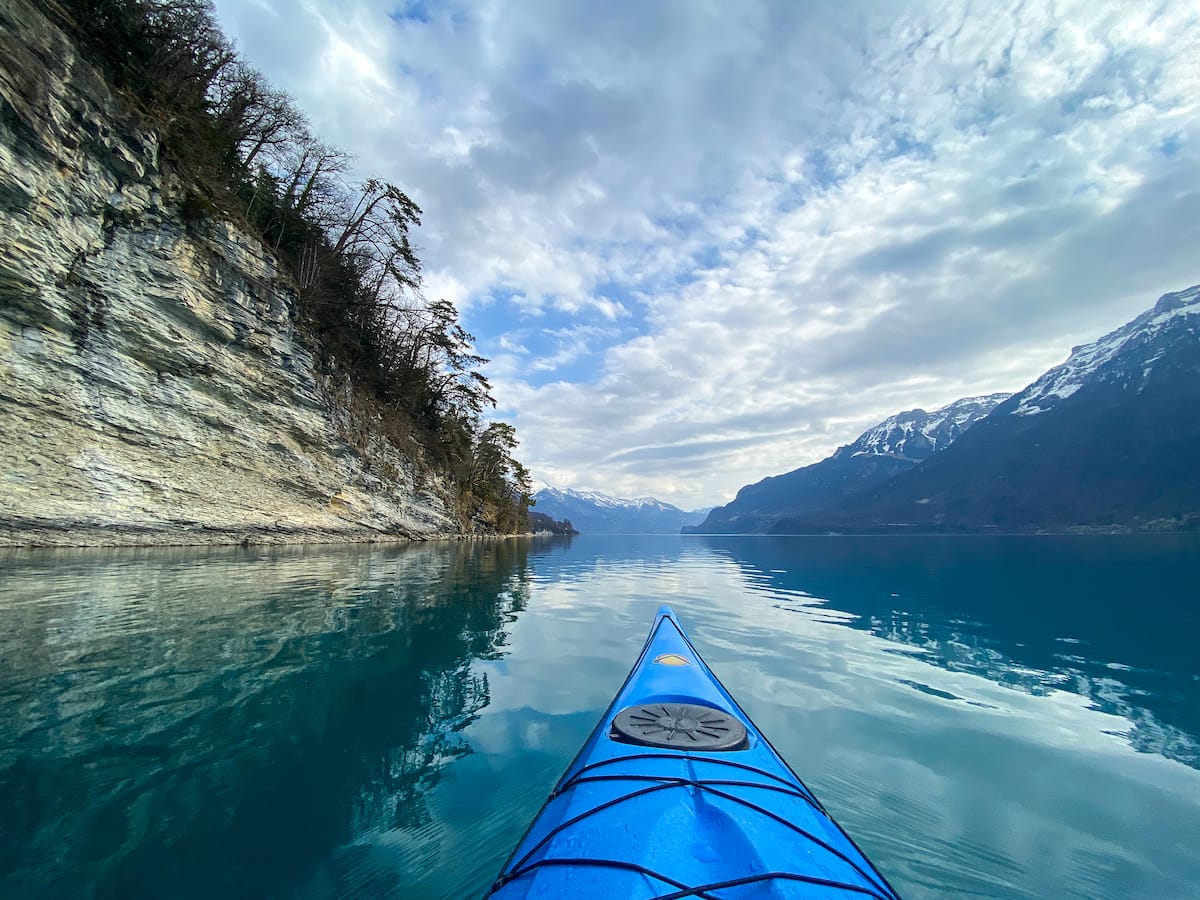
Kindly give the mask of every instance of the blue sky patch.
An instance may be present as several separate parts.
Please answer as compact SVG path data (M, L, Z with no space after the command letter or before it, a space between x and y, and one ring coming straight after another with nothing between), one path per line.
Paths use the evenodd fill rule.
M428 5L424 0L402 0L400 7L389 14L389 18L398 23L409 21L414 21L427 24L433 20Z
M346 181L382 177L420 196L430 234L421 261L465 292L462 321L484 356L504 357L504 385L540 389L528 408L512 410L526 465L579 487L627 496L654 494L689 509L733 493L789 460L813 462L900 408L933 408L967 394L1018 389L1081 344L1130 319L1159 293L1184 288L1197 277L1187 186L1196 184L1200 130L1186 114L1200 23L1194 4L1064 0L1050 15L1043 4L888 4L778 4L765 16L736 4L636 4L625 10L579 2L507 5L494 13L466 0L400 0L396 4L215 0L218 17L251 63L298 100L320 137L359 160ZM745 417L762 424L781 401L796 421L788 435L736 426ZM636 367L598 385L607 358ZM381 77L365 78L355 54L365 54ZM624 459L619 454L638 447L673 449ZM745 433L744 447L719 443Z

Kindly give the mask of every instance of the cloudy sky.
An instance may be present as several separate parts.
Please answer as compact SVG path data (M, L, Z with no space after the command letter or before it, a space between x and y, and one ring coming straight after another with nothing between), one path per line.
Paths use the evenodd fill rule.
M858 2L461 0L215 0L220 22L248 60L298 100L322 138L356 154L361 173L385 177L406 189L426 212L419 237L428 296L452 299L486 357L503 418L517 425L523 462L549 483L627 496L653 495L688 508L727 502L741 485L819 460L886 415L918 406L930 409L969 394L1019 389L1081 344L1130 319L1164 293L1200 282L1200 8L1193 2Z

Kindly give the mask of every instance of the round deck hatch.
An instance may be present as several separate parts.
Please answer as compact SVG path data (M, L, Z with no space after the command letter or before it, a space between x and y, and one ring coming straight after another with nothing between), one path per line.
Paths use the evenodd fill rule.
M650 747L718 752L743 749L747 742L747 733L743 724L731 715L710 707L692 704L670 703L655 703L628 707L618 713L612 722L611 737L621 742Z

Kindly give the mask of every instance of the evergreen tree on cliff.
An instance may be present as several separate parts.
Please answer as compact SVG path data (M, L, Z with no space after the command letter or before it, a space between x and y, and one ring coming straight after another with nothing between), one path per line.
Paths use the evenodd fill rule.
M350 156L319 141L294 101L241 59L216 23L211 0L40 0L39 7L77 40L81 49L159 135L163 159L188 187L182 211L196 229L214 217L229 217L253 229L289 270L300 300L299 324L321 350L326 366L348 378L356 393L379 410L399 444L414 442L425 461L450 473L457 487L459 518L465 530L526 531L531 491L528 471L511 456L518 442L511 425L483 420L484 411L495 404L488 381L478 369L488 361L476 354L451 302L426 300L421 292L421 266L409 235L420 223L421 208L398 186L372 177L352 188L345 186Z

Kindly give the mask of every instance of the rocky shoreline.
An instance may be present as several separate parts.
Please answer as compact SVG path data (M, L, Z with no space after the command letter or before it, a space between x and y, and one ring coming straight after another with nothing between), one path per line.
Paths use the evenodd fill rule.
M462 533L450 483L423 463L421 451L353 393L296 329L296 292L268 249L236 224L185 216L187 190L160 159L155 133L118 99L62 32L25 0L0 0L0 396L0 546L236 544L434 539Z

